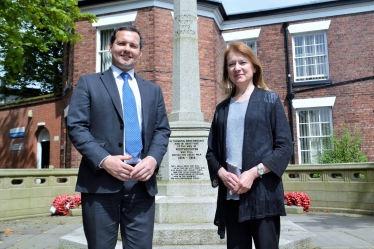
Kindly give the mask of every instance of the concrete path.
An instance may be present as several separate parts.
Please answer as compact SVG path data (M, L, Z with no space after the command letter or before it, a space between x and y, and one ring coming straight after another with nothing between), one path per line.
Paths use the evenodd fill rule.
M300 214L290 214L284 218L291 221L296 224L313 233L316 234L316 242L317 248L326 249L350 249L357 248L374 249L374 216L369 216L350 214L317 213L311 212Z
M281 219L291 221L316 235L316 249L374 249L374 216L368 216L349 214L341 214L325 213L310 212L301 214L291 214ZM0 249L57 249L59 245L59 238L72 232L82 226L82 220L80 216L45 216L43 217L29 218L17 220L4 221L0 222Z

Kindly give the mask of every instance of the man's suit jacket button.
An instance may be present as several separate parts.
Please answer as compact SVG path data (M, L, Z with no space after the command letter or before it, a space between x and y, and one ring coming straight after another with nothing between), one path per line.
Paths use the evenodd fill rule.
M124 145L121 143L119 143L118 146L121 147Z
M124 126L125 125L121 124L120 129L123 130Z

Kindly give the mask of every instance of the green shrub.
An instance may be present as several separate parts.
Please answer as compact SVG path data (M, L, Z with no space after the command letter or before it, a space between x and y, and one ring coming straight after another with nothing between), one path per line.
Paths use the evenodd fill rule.
M361 146L363 142L363 140L359 131L353 129L348 126L343 126L342 130L338 134L334 134L331 139L332 148L323 150L322 155L318 157L318 162L322 164L331 163L344 163L363 162L367 162L368 158L365 156L361 150Z

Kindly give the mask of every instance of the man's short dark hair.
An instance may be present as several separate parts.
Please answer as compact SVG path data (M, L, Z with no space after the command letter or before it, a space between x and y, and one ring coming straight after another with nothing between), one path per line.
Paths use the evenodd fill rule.
M139 45L141 51L143 44L143 39L140 33L140 31L133 26L129 25L124 25L126 26L121 26L114 29L111 35L110 44L113 44L116 38L116 35L118 31L130 31L135 32L139 35L140 39L140 43Z

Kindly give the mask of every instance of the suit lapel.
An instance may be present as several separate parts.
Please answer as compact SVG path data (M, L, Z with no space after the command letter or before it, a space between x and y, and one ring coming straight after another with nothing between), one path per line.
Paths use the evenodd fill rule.
M100 77L109 94L111 97L113 104L114 105L117 112L118 112L122 119L123 121L123 117L122 106L121 101L116 82L115 81L112 70L110 69L108 69L108 70L102 73Z

